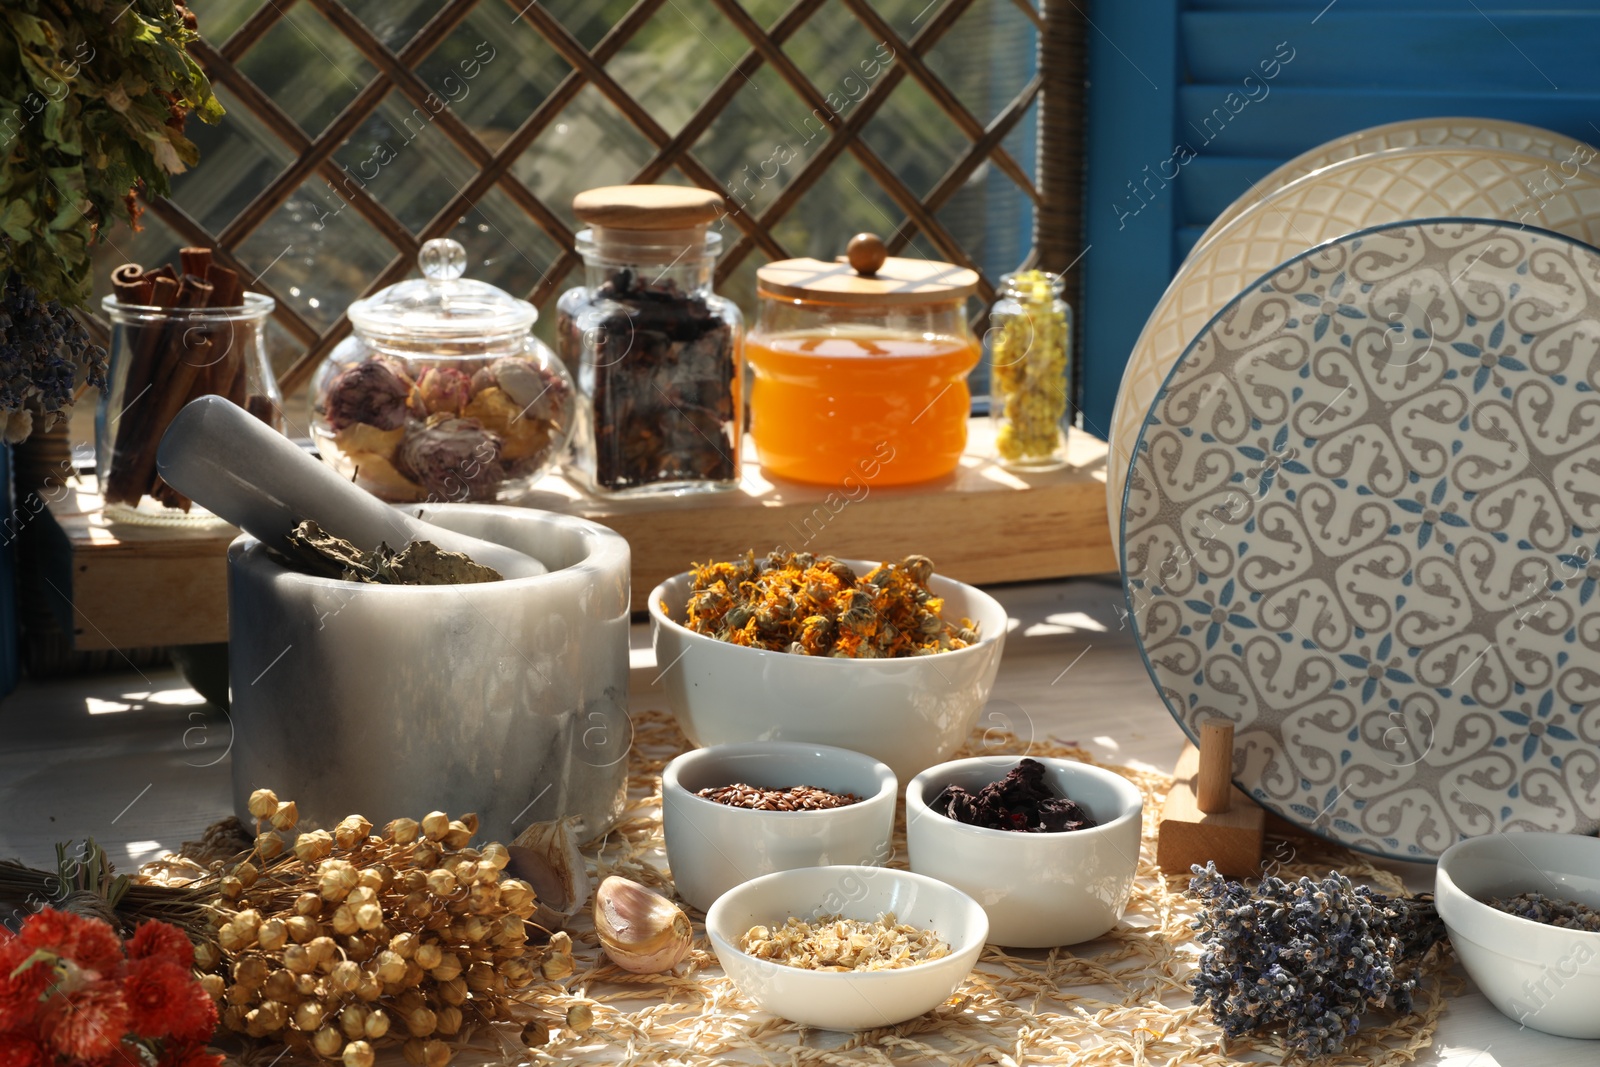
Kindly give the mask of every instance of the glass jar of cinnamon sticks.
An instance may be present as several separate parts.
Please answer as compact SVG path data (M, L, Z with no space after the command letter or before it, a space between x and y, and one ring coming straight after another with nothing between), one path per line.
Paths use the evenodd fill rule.
M156 471L156 453L163 434L178 411L193 398L209 394L223 395L281 432L283 427L280 393L265 350L265 323L275 304L270 297L244 290L236 272L213 262L209 248L185 248L180 251L180 269L164 266L147 271L136 264L122 265L111 274L114 292L101 303L111 327L109 378L96 418L96 467L106 515L116 520L159 524L218 520L163 482Z

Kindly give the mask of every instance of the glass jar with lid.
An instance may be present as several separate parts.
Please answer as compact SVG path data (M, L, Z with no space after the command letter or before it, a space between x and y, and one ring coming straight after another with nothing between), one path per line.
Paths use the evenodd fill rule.
M310 385L314 440L323 459L362 487L391 502L490 500L518 496L561 457L573 428L577 404L571 379L553 353L530 334L538 310L493 285L464 278L466 250L452 239L426 241L417 258L424 278L403 281L350 305L348 312L355 334L338 345L315 374Z
M990 313L991 414L994 424L997 456L1005 467L1021 471L1039 471L1062 468L1067 464L1066 445L1070 414L1070 350L1071 310L1063 298L1064 277L1039 269L1005 274L1000 279L999 295Z
M585 283L564 293L557 303L557 352L576 378L583 403L574 443L572 471L591 492L603 495L632 495L730 489L739 483L742 422L741 315L736 305L712 292L713 268L723 239L709 227L723 209L720 193L675 186L631 185L589 189L573 199L574 214L589 226L575 236L585 266Z
M952 473L965 449L971 400L966 380L982 353L966 318L965 303L978 284L976 272L946 263L886 256L882 240L864 233L850 241L848 261L797 259L774 262L758 270L759 316L745 347L752 372L751 431L764 473L807 483L831 485L897 485L932 480Z

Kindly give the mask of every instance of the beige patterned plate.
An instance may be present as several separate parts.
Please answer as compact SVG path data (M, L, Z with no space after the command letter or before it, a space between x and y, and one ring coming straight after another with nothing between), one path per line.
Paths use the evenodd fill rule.
M1254 184L1251 189L1232 203L1208 226L1194 247L1199 248L1245 210L1294 181L1330 165L1362 155L1398 148L1469 146L1496 148L1545 158L1556 162L1555 177L1557 182L1583 164L1595 161L1600 152L1586 143L1545 129L1517 122L1460 117L1435 117L1400 121L1364 129L1324 143L1284 163Z
M1600 824L1600 322L1600 250L1555 233L1498 221L1439 219L1383 224L1304 251L1243 289L1195 336L1151 403L1130 471L1122 544L1129 616L1147 666L1170 711L1191 736L1219 716L1235 726L1234 780L1261 803L1305 828L1351 847L1398 858L1431 860L1461 838L1522 829L1592 834Z
M1243 213L1184 264L1157 304L1135 346L1125 370L1109 428L1107 507L1114 544L1120 540L1120 515L1129 460L1151 401L1184 350L1209 320L1253 280L1308 248L1366 227L1421 217L1474 217L1524 223L1600 245L1600 178L1585 170L1570 177L1559 172L1562 184L1553 191L1536 184L1551 165L1547 159L1487 147L1397 149L1356 157L1302 177Z

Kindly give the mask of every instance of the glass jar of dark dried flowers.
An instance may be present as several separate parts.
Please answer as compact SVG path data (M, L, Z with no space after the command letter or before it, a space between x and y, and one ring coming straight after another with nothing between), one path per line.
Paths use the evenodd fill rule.
M424 243L417 259L424 278L403 281L352 304L348 313L356 334L336 347L311 380L312 431L320 454L333 468L381 498L395 503L507 499L521 494L562 456L575 421L576 403L571 379L550 350L530 334L538 310L493 285L465 278L466 249L453 239L434 239Z
M577 235L577 248L586 263L585 285L568 290L558 301L558 349L576 377L585 402L584 421L574 439L573 471L591 492L609 495L730 489L739 480L742 412L741 351L743 324L737 305L712 293L712 269L721 247L721 236L709 229L721 209L722 197L711 191L667 186L631 185L590 189L574 198L574 213L590 227Z

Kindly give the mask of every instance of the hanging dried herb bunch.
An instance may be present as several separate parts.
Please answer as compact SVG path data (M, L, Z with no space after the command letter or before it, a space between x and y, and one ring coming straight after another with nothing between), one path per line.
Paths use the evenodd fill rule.
M687 625L691 630L735 644L805 655L853 658L887 658L920 655L963 648L978 641L975 625L967 618L954 625L939 616L944 602L928 588L934 565L926 557L913 555L895 563L882 563L860 578L847 564L830 556L775 551L759 561L751 551L739 560L692 565L693 582L687 605Z
M468 847L478 822L472 814L453 820L436 811L420 820L396 819L376 834L366 818L350 815L333 829L294 833L299 816L294 802L280 802L270 790L256 790L248 804L261 829L249 856L225 869L217 884L215 943L201 945L195 956L208 990L220 1000L224 1028L356 1067L370 1067L375 1046L403 1042L406 1059L420 1067L443 1067L452 1057L450 1041L475 1024L511 1019L511 997L541 978L541 955L527 945L528 918L537 906L529 883L501 875L511 856L503 844ZM570 939L550 946L550 954L570 953Z
M1209 1003L1213 1020L1229 1038L1281 1027L1288 1049L1309 1059L1339 1053L1369 1010L1383 1008L1410 1013L1417 979L1413 962L1446 935L1432 901L1388 897L1333 871L1321 882L1306 878L1290 883L1269 875L1255 889L1225 878L1209 862L1205 868L1195 866L1189 892L1203 904L1195 925L1203 951L1191 982L1196 1005Z

